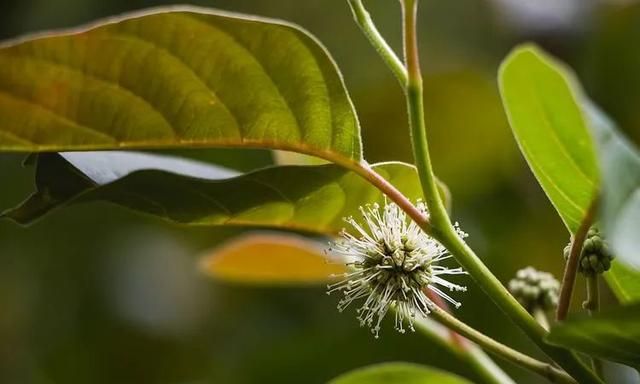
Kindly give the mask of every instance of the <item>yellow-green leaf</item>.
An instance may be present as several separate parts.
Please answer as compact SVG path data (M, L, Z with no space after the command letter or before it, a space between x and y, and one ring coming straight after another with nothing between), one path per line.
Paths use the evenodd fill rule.
M244 283L258 284L281 285L321 283L328 281L331 275L345 272L345 266L337 262L330 262L325 255L323 244L306 238L289 234L252 233L231 240L203 256L200 262L201 269L209 276L217 280Z
M361 147L357 119L337 67L324 48L311 36L299 27L284 22L234 14L202 8L181 6L154 9L103 20L79 29L35 35L0 44L0 151L52 151L129 148L190 147L256 147L285 149L314 155L340 162L361 160Z
M561 64L533 45L525 45L516 48L502 63L499 78L501 94L510 124L521 150L538 181L557 210L570 232L576 231L598 190L599 177L594 144L581 108L582 96L570 72Z
M569 69L534 46L524 46L518 48L506 59L501 68L500 81L503 100L514 132L523 152L540 183L571 232L575 231L596 194L601 194L598 218L607 239L611 244L617 259L611 271L605 277L620 300L624 302L636 301L638 297L639 256L640 238L637 234L640 214L640 155L635 147L622 136L610 119L583 95L577 80ZM628 265L615 265L622 262Z

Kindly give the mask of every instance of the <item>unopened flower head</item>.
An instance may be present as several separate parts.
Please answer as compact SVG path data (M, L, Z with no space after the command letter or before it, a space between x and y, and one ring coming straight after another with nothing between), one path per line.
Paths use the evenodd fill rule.
M395 329L404 334L406 327L414 332L414 318L428 315L433 304L424 290L428 289L445 299L457 308L461 305L444 291L466 291L466 287L460 286L445 280L444 276L464 274L461 268L448 268L438 264L443 260L451 257L447 250L433 238L425 234L414 221L408 219L406 215L396 204L386 203L382 209L378 204L368 205L360 208L365 225L360 225L352 216L344 220L354 229L354 235L343 229L340 239L335 242L330 249L345 257L352 271L340 276L344 279L328 286L328 293L341 292L345 295L338 304L338 310L342 311L355 301L362 300L363 304L357 311L361 325L370 327L376 338L379 334L382 320L391 308L395 309ZM423 214L428 215L426 207L422 202L418 202L417 207ZM461 237L466 237L465 233L460 230L456 223L456 230Z

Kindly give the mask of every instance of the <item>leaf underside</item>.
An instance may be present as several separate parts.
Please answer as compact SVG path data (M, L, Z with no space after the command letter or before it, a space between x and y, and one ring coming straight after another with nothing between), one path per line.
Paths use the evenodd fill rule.
M446 384L469 384L468 381L458 376L441 370L415 364L397 362L399 363L385 363L358 369L347 373L329 382L329 384L429 384L433 383Z
M336 165L304 166L284 166L267 168L223 180L215 180L183 175L156 169L139 170L102 184L87 175L102 174L116 161L97 162L97 170L76 159L74 165L64 158L70 154L40 154L37 162L36 179L37 191L17 208L7 211L2 215L23 224L29 223L55 208L80 202L105 201L180 224L215 226L220 225L242 225L281 228L323 233L335 233L345 226L343 217L359 215L358 207L365 204L384 201L383 195L361 177ZM421 190L414 167L401 163L383 163L374 166L374 170L390 181L408 197L415 200L421 196ZM89 158L97 155L87 154Z
M601 214L601 224L617 258L631 267L627 273L634 273L637 277L635 286L640 287L640 237L638 228L640 228L640 153L617 129L614 123L592 104L586 104L585 111L590 120L599 150L599 157L603 175ZM635 296L639 295L640 289L635 292ZM621 271L621 276L626 273Z

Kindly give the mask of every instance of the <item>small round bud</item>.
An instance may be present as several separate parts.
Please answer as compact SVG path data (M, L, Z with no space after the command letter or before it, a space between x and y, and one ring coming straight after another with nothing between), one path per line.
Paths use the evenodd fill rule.
M581 252L579 264L578 268L579 272L586 276L592 276L596 274L600 274L610 269L612 261L614 257L610 251L607 243L603 238L597 227L592 227L589 230ZM568 260L570 251L570 244L564 248L563 252L565 260Z
M531 267L527 267L518 271L515 278L510 281L508 285L509 290L514 296L529 312L533 312L535 309L550 310L557 307L560 284L550 273L539 271Z

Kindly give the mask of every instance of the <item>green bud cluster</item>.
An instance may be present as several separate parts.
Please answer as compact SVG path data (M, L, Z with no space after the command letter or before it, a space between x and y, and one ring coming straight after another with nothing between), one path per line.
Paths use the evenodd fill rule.
M509 290L514 296L529 312L533 312L535 309L548 310L554 309L558 304L560 284L552 274L534 269L533 267L528 267L517 271L516 277L511 280L508 285Z
M609 270L611 266L611 262L614 257L609 248L607 243L602 237L598 229L593 227L588 231L587 238L583 245L582 251L579 262L578 271L586 276L593 276ZM570 252L571 244L568 244L564 249L564 254L565 260L568 260Z

